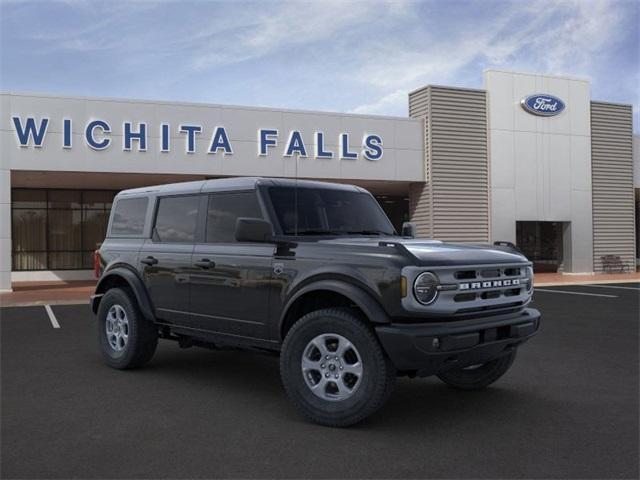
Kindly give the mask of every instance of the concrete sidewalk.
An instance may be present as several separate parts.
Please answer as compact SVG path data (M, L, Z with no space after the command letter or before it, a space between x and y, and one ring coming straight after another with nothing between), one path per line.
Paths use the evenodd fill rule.
M52 281L48 282L14 282L12 286L14 291L0 294L0 307L42 305L47 304L52 305L81 304L89 302L89 296L94 292L96 281L81 281L61 282Z
M93 292L95 287L96 281L74 281L72 282L13 282L13 292L0 294L0 306L5 307L14 306L79 304L88 303L89 297ZM539 273L535 275L534 285L538 287L589 284L624 283L640 282L640 272L625 274L568 275L555 273Z
M618 283L631 283L640 282L640 271L634 273L612 274L571 274L549 273L537 273L534 277L534 286L539 287L570 285Z

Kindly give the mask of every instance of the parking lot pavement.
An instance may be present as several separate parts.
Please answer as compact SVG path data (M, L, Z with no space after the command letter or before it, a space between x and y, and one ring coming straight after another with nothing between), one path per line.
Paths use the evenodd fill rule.
M115 371L103 365L98 351L95 320L87 305L50 307L60 328L55 327L43 306L1 309L1 477L6 478L161 478L229 477L254 478L426 478L638 478L638 339L640 284L611 285L549 287L535 293L535 306L544 312L543 331L522 348L512 370L493 387L483 392L458 392L433 379L400 379L390 400L380 412L362 424L348 429L331 429L307 423L288 403L280 383L276 357L240 352L217 352L194 348L181 351L174 343L162 342L149 367L133 371Z

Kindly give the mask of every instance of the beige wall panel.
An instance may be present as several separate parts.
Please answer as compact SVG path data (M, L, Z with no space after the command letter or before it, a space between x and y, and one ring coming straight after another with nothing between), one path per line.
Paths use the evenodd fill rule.
M631 106L597 102L591 102L591 141L592 163L593 205L593 243L594 269L598 272L602 271L601 256L606 255L619 255L625 263L629 264L633 272L635 268L635 213L633 179L633 156L632 111Z

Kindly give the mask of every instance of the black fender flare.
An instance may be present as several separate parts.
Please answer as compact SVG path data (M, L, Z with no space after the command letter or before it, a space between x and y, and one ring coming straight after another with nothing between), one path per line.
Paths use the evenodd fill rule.
M281 314L278 327L281 333L283 324L292 305L302 296L310 292L323 290L330 291L340 294L350 299L366 316L370 322L378 324L390 323L391 321L388 315L379 303L370 294L360 287L343 280L324 279L311 282L298 290L292 295L286 303Z
M117 277L125 281L134 294L139 307L144 317L149 320L155 322L155 316L152 304L142 280L136 273L129 269L124 267L114 267L106 272L100 279L95 290L96 296L99 300L106 291L106 286L112 278ZM99 303L99 301L92 301L92 310L97 313Z

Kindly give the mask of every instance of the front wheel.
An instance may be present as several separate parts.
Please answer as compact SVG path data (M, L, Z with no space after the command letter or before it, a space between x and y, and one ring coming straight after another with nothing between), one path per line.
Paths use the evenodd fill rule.
M503 376L509 369L512 365L516 357L517 349L512 349L510 352L500 357L485 363L447 371L437 375L440 380L453 387L463 390L479 390L487 387Z
M326 426L341 427L352 425L371 415L382 406L390 394L395 381L396 372L370 328L353 311L343 308L329 308L309 313L295 323L286 336L282 349L280 363L281 376L286 391L293 404L306 416L313 421Z

